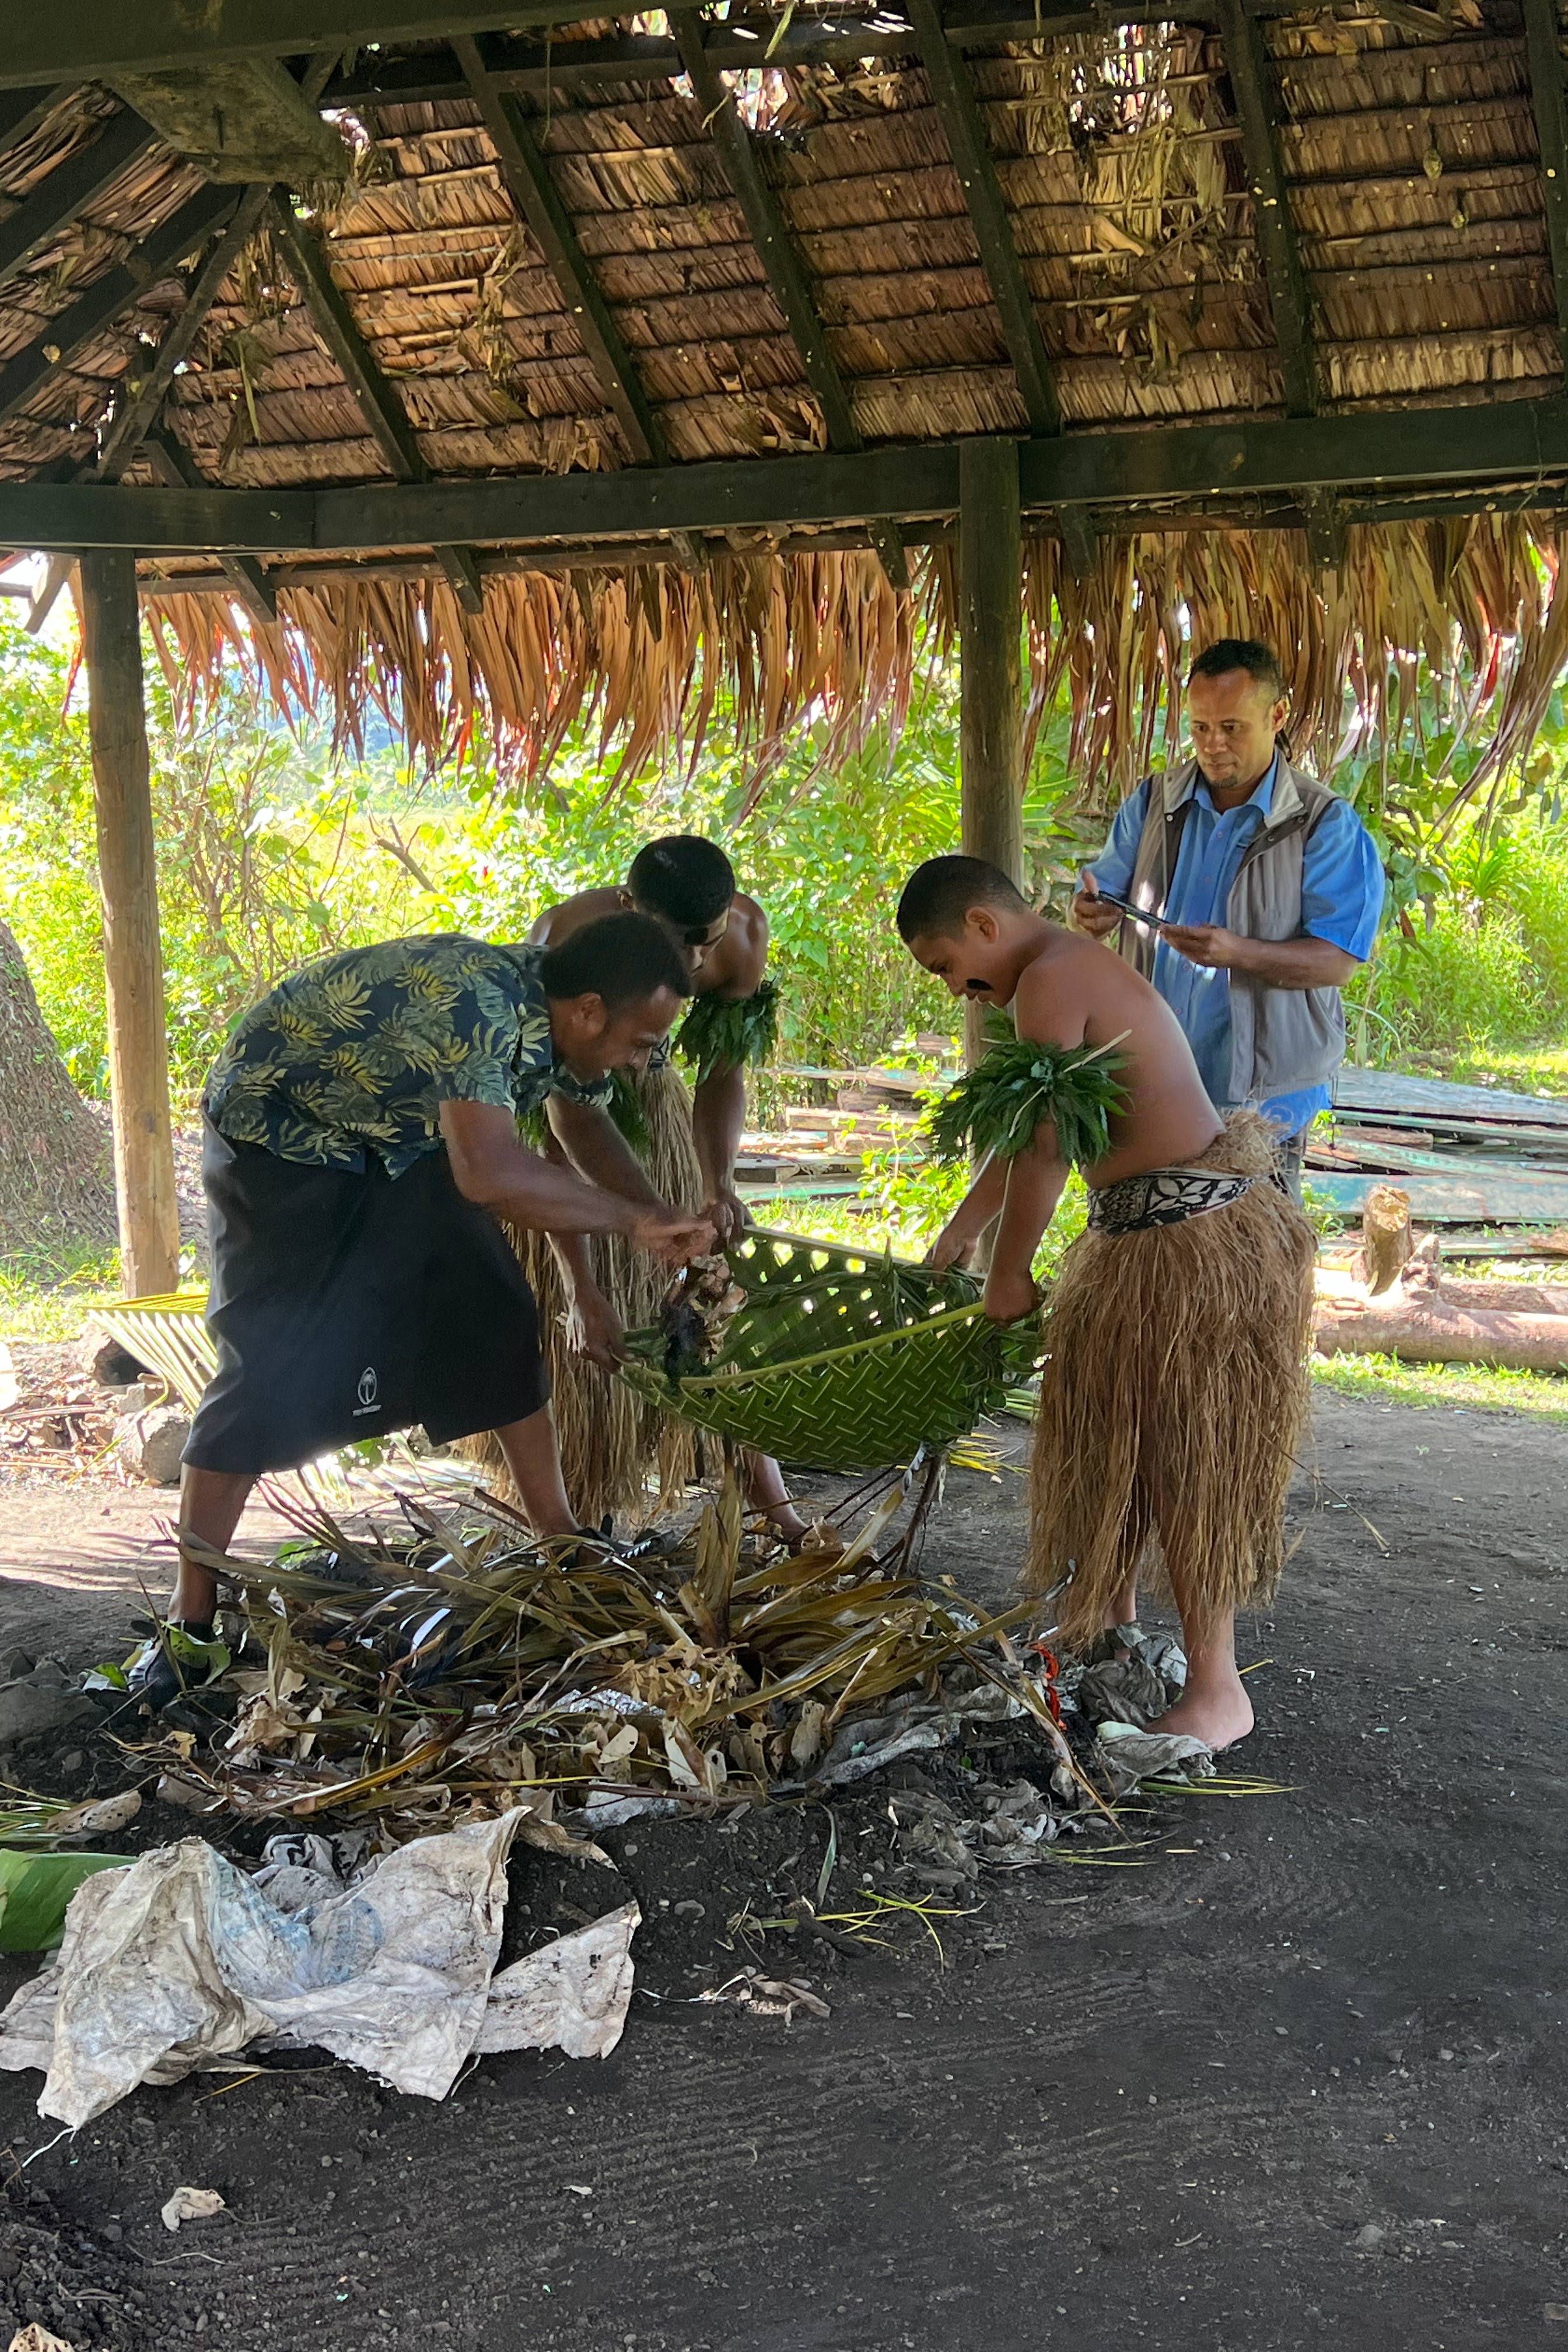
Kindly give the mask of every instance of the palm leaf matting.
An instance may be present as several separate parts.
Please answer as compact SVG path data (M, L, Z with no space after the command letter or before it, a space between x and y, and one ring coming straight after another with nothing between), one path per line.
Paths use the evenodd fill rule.
M979 1283L957 1268L944 1271L789 1234L755 1229L726 1254L749 1301L728 1326L719 1354L704 1372L673 1380L664 1371L665 1334L656 1328L627 1335L631 1359L621 1374L637 1391L716 1433L795 1465L827 1471L863 1473L908 1461L921 1445L942 1445L968 1433L1036 1363L1039 1350L1037 1318L1001 1328L984 1317Z

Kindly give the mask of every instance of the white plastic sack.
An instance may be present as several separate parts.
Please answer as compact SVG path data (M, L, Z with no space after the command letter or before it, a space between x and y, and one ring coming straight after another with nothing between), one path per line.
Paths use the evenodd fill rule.
M86 1883L70 1906L63 1945L51 1968L16 1996L0 2020L0 2067L47 2069L38 2112L77 2128L145 2081L169 2083L258 2042L324 2047L409 2094L443 2098L479 2041L501 1935L508 1852L523 1812L517 1811L401 1847L348 1889L322 1872L320 1898L300 1903L302 1869L279 1888L289 1907L199 1840L187 1840ZM531 1958L561 1979L554 1998L515 2003L514 2039L486 2041L484 2048L546 2046L531 2034L553 2012L574 2035L613 2048L630 1995L629 1940L640 1915L628 1906L613 1935L605 1921ZM618 1936L623 1970L595 2022L592 2014ZM574 1967L572 1948L589 1939Z

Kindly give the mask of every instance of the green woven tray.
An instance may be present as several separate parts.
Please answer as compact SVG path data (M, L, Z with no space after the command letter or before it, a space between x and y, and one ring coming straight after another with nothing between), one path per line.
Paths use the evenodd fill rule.
M968 1433L1039 1360L1038 1318L999 1328L984 1316L979 1284L956 1268L941 1274L907 1262L782 1233L757 1230L727 1253L749 1300L729 1327L719 1356L705 1373L672 1381L664 1370L665 1337L655 1328L626 1335L631 1357L620 1374L639 1394L709 1429L793 1464L819 1470L864 1473L908 1461L921 1444L941 1446Z

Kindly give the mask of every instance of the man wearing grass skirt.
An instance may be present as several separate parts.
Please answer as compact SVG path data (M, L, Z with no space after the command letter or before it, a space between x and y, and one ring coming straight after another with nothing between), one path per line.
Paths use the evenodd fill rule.
M550 1147L561 1163L616 1172L616 1189L657 1211L700 1208L724 1245L742 1234L747 1217L735 1188L734 1167L746 1116L746 1069L769 1058L776 1034L775 990L766 975L770 928L760 903L738 888L731 861L717 843L686 834L652 839L635 856L624 884L583 891L542 913L529 936L552 948L593 922L628 909L658 920L678 943L694 1000L671 1045L624 1078L610 1107L552 1097ZM558 1423L568 1485L589 1517L638 1508L650 1465L664 1491L679 1491L695 1468L695 1439L690 1427L641 1402L614 1374L625 1332L653 1321L662 1288L655 1267L631 1257L621 1244L580 1233L518 1238L541 1307L544 1348L555 1385ZM747 1454L747 1496L788 1542L805 1532L775 1463ZM689 1092L674 1062L685 1062L696 1082Z
M711 1224L618 1184L619 1159L576 1172L524 1146L518 1118L557 1097L589 1109L609 1099L615 1071L646 1066L691 992L685 963L665 927L640 914L616 912L555 946L494 945L453 934L407 939L326 956L284 981L243 1018L218 1057L204 1095L204 1160L213 1267L208 1312L219 1363L192 1424L182 1479L179 1571L168 1622L132 1667L132 1687L160 1706L215 1668L213 1555L225 1553L257 1476L418 1423L437 1444L490 1430L534 1529L543 1538L582 1532L559 1463L533 1297L500 1223L570 1235L611 1234L668 1265L712 1248Z
M931 1253L938 1266L966 1261L987 1225L1000 1216L984 1294L987 1314L1004 1323L1035 1311L1032 1260L1075 1160L1089 1191L1089 1230L1068 1250L1051 1291L1033 1457L1029 1589L1050 1598L1060 1641L1081 1654L1135 1616L1139 1569L1161 1564L1180 1613L1188 1661L1186 1691L1158 1725L1226 1748L1252 1729L1253 1711L1235 1664L1235 1611L1267 1600L1282 1567L1284 1502L1305 1407L1316 1237L1279 1177L1277 1130L1255 1110L1216 1111L1174 1013L1141 974L1095 943L1037 915L1001 871L976 858L929 860L910 877L898 909L899 930L918 962L958 997L1011 1007L1016 1035L961 1082L936 1114L939 1140L992 1150Z

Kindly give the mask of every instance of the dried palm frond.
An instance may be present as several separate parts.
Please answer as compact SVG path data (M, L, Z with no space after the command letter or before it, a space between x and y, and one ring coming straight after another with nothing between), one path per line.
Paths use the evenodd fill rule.
M244 1592L252 1637L246 1657L226 1680L242 1704L223 1759L197 1775L240 1813L342 1811L395 1816L405 1831L459 1805L494 1811L535 1792L549 1823L549 1793L656 1795L710 1803L797 1778L848 1719L883 1709L896 1694L936 1700L951 1670L967 1665L969 1685L1000 1681L1062 1756L1044 1700L1004 1636L1025 1609L978 1621L910 1574L898 1542L877 1557L858 1543L789 1555L746 1528L732 1483L681 1543L617 1556L595 1547L520 1541L516 1521L478 1498L455 1512L405 1500L405 1525L377 1525L352 1540L330 1517L290 1509L304 1535L268 1563L225 1560L224 1571Z

